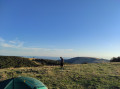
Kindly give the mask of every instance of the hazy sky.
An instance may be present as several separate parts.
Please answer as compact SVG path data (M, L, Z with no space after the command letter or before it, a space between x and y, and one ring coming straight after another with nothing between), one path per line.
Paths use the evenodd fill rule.
M120 56L120 0L0 0L0 55L5 55L32 56L64 56L66 57L85 56L103 58L110 58Z

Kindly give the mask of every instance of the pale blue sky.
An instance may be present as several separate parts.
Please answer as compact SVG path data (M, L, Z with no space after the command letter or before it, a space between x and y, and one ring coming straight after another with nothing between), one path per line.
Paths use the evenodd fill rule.
M21 55L28 56L64 56L66 57L85 56L102 58L106 58L111 59L114 55L115 57L120 56L120 22L120 1L118 0L0 0L0 55L16 55L23 56Z

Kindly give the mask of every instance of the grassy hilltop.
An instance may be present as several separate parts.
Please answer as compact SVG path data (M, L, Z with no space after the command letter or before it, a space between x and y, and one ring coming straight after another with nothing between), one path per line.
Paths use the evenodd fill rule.
M33 77L38 79L44 83L49 89L120 89L120 63L97 63L95 64L82 64L66 65L63 70L58 66L49 66L31 67L13 68L0 69L0 81L8 79L12 77L12 72L14 77L21 76Z

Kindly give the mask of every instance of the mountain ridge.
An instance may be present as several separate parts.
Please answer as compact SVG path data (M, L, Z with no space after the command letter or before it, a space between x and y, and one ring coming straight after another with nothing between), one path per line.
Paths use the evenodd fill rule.
M75 58L71 58L64 61L67 63L77 64L88 63L100 63L109 62L109 60L105 59L100 58L102 59L98 58L90 57L73 57Z

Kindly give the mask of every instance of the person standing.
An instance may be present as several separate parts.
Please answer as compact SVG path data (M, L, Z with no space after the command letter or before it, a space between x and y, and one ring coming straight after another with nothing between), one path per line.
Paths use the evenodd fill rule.
M62 69L64 65L64 60L61 56L60 58L61 60L60 65Z

